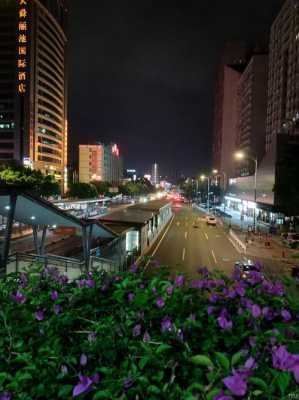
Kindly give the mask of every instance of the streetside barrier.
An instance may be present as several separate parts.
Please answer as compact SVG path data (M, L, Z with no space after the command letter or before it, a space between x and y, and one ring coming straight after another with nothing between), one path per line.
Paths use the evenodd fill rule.
M246 254L247 250L247 246L246 245L235 233L231 228L229 231L229 240L235 248L240 254Z

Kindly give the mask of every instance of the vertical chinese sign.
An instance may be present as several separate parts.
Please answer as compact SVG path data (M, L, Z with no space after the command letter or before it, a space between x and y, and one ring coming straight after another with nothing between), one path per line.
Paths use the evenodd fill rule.
M28 58L27 60L28 50L28 0L18 0L19 7L18 10L18 53L17 62L18 84L18 92L21 94L25 94L27 89L27 66Z

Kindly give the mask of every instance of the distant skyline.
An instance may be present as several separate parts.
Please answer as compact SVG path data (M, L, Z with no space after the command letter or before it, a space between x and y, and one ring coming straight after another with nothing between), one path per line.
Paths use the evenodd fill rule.
M84 2L75 1L71 7L70 44L70 90L69 107L71 158L75 159L77 155L77 144L97 141L118 143L125 163L125 168L135 168L139 171L147 171L153 162L157 162L163 175L173 176L182 174L193 175L211 165L211 153L215 67L220 52L226 40L245 40L253 42L266 41L273 20L282 5L283 0L241 2L236 0L200 2L193 0L184 3L179 1L165 2L158 1L116 0L112 3L89 0L88 8Z

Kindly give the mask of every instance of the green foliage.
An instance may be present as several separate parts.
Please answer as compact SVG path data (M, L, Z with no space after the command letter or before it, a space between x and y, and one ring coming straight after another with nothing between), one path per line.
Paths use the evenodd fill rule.
M133 181L125 183L124 185L120 186L119 190L123 195L132 196L137 196L149 194L155 192L155 189L147 179L146 179L141 178L134 182Z
M107 196L111 196L111 192L110 194L109 189L111 186L112 185L108 182L98 181L92 181L91 184L95 186L98 194L101 195Z
M164 268L154 270L150 274L139 269L138 273L124 272L116 275L96 274L85 275L76 281L68 283L54 270L48 268L42 271L38 267L30 273L9 275L0 281L0 395L5 392L11 393L13 400L72 399L74 389L79 383L79 376L88 377L90 383L86 391L77 397L88 400L107 399L159 399L170 400L213 399L221 393L234 398L229 389L223 384L223 379L238 371L243 371L247 384L246 398L255 398L276 400L285 398L298 390L292 371L275 368L272 359L272 352L282 344L293 354L299 354L299 331L296 316L298 312L298 288L291 279L286 282L293 296L270 293L263 283L245 284L246 293L242 298L225 295L242 283L224 277L200 276L199 280L182 284L170 277ZM249 302L272 308L277 316L271 320L263 317L254 318L248 307ZM217 319L222 311L233 323L232 329L220 329ZM281 309L288 309L293 317L289 322L282 321ZM245 364L251 356L257 364L250 370L246 370ZM157 298L164 298L164 307L157 307ZM211 303L211 294L217 294L218 301ZM212 303L214 308L212 313L206 311ZM82 354L87 356L86 362L80 361ZM250 344L251 337L255 337L255 346ZM36 311L41 312L41 318L37 319Z
M0 180L7 185L12 185L17 186L26 190L29 190L40 196L47 197L60 194L60 186L59 184L52 175L45 175L39 170L33 170L29 168L23 167L4 167L0 171Z
M91 198L96 198L98 197L98 193L97 189L93 184L83 183L75 183L71 185L69 189L68 196L72 198L84 199Z

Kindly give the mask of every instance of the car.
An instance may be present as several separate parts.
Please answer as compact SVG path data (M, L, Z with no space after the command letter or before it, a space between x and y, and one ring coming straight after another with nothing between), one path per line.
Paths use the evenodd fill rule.
M247 279L250 275L251 272L261 272L261 270L260 265L255 263L248 259L249 260L237 261L235 264L235 269L241 273L241 278L243 279Z
M206 221L207 225L211 225L216 226L216 218L213 216L210 215L206 216Z
M281 236L283 242L289 246L293 248L295 248L299 246L299 234L294 232L290 232L286 233L282 233Z

